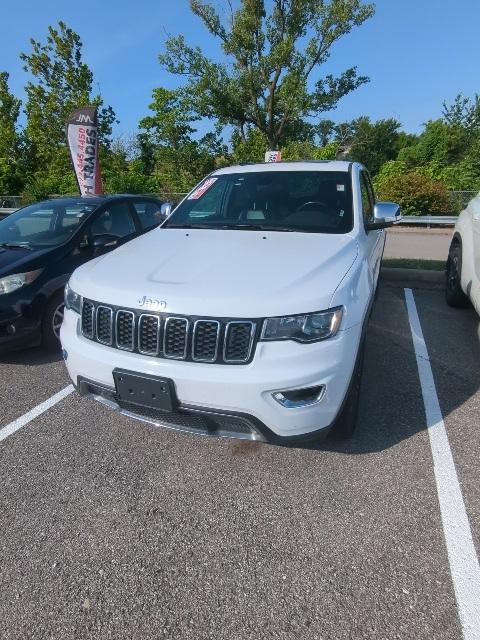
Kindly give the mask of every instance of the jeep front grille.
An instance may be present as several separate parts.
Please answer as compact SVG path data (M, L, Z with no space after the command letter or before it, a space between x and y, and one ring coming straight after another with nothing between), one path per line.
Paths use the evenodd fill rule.
M161 337L160 332L161 323L159 317L147 314L143 314L139 316L138 325L138 349L140 353L147 355L158 355L159 351Z
M253 357L261 321L257 320L240 320L225 318L206 318L175 316L164 314L142 313L128 309L119 308L84 299L81 317L81 330L84 337L110 347L156 357L197 362L224 364L247 364Z
M113 333L113 312L111 308L99 305L96 309L96 332L97 340L103 344L108 345L112 345Z
M84 336L88 338L93 339L94 335L94 322L95 306L89 300L84 300L82 307L82 332Z

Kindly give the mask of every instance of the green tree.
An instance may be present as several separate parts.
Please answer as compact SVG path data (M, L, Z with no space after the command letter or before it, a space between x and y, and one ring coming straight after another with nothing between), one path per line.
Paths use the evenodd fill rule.
M153 177L144 170L141 154L137 137L120 137L112 140L110 149L101 148L100 161L102 169L102 176L104 187L107 192L132 193L146 193L155 191L155 182Z
M193 138L197 132L195 126L195 114L191 107L191 103L181 91L158 88L153 91L153 101L149 108L153 112L141 120L139 125L142 130L139 137L141 151L140 162L144 165L152 163L155 191L173 193L189 191L202 177L224 162L227 151L219 136L219 131L209 132L199 139Z
M436 181L421 173L413 171L398 175L393 171L386 175L376 184L378 195L381 200L393 201L399 203L403 213L409 215L440 214L451 214L453 210L453 204L448 190L442 182Z
M441 120L427 122L424 130L418 137L415 143L400 150L398 159L406 163L408 168L413 169L426 166L430 164L442 168L456 164L462 159L469 144L470 134L463 128L456 125L451 125Z
M232 160L234 163L257 162L264 162L265 153L268 143L264 135L259 129L254 128L250 128L242 133L238 130L234 130L232 136L232 149L233 147Z
M10 91L8 85L9 74L6 72L0 72L0 157L12 160L17 160L20 145L20 141L16 126L20 111L21 104L21 100L17 99Z
M16 194L22 187L22 180L21 171L19 165L21 142L16 126L21 106L21 101L10 92L8 84L9 74L6 72L0 72L0 194Z
M396 159L401 146L407 146L415 137L400 133L401 123L394 119L386 119L372 122L369 117L363 116L349 122L340 124L335 127L335 140L339 147L339 151L348 157L365 165L374 177L386 162Z
M186 77L187 83L184 90L198 116L216 119L222 125L231 125L242 133L246 128L254 127L262 133L270 148L278 148L292 137L294 131L301 127L308 118L333 109L341 98L369 80L365 76L358 76L355 66L336 76L329 74L322 76L320 70L330 57L333 45L356 26L361 25L374 14L374 7L359 0L273 0L267 3L263 0L241 0L238 10L231 9L230 18L224 22L212 5L198 0L190 0L190 7L220 44L227 63L210 60L199 47L190 47L182 35L167 40L165 53L159 56L160 64L171 73Z
M477 93L472 100L458 93L452 105L447 105L446 101L443 104L443 120L449 125L458 126L478 133L480 130L480 97Z
M92 93L93 74L82 58L82 43L79 36L63 22L59 21L57 29L49 25L47 38L45 44L31 38L31 52L20 54L25 70L31 74L32 78L25 87L27 97L25 107L27 122L24 133L27 146L27 154L30 172L36 185L44 179L50 189L58 182L58 189L63 188L61 176L72 172L66 150L65 123L72 110L80 106L95 105L99 107L99 138L102 144L108 147L112 125L115 120L115 114L111 107L104 107L101 97ZM47 175L51 168L51 176Z

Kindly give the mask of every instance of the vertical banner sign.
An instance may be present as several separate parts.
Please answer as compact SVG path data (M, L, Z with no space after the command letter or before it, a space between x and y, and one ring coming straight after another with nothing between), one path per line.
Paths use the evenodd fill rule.
M265 157L265 163L271 163L280 162L281 160L281 151L277 150L270 150L266 152Z
M67 121L67 140L80 193L82 196L95 195L101 195L103 191L98 154L97 107L85 107L74 110Z

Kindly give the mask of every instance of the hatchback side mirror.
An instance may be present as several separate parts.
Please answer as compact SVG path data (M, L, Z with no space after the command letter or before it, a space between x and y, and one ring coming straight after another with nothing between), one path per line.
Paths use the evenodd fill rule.
M398 204L390 202L378 202L375 206L373 220L366 224L366 229L370 230L386 228L398 223L402 219L400 207Z
M118 237L110 234L100 234L93 237L92 245L95 250L98 250L110 247L114 247L117 243L119 239Z

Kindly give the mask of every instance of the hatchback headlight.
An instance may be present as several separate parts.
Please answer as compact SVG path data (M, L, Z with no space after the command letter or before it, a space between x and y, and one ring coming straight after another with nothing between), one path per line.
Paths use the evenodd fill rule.
M70 287L68 282L65 287L65 307L76 312L76 313L81 314L82 297L78 294Z
M6 276L7 277L0 278L0 295L7 294L15 291L32 282L39 276L43 269L38 269L38 270Z
M308 314L273 318L269 318L264 321L261 340L266 341L291 340L303 343L317 342L334 336L340 327L343 314L343 306L325 311Z

